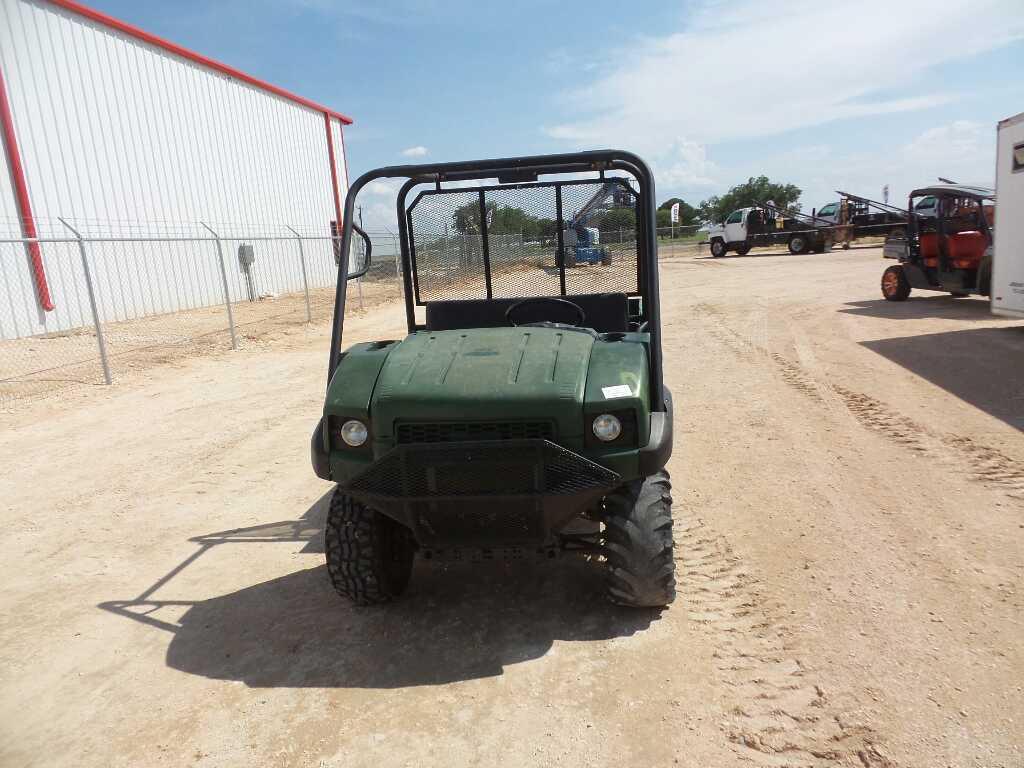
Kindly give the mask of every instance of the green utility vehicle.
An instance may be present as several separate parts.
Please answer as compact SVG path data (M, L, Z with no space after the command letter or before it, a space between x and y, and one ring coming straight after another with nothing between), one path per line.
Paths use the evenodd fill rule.
M390 601L406 589L416 554L428 559L553 557L564 552L583 553L606 570L609 599L629 606L665 606L675 598L670 480L665 468L672 449L672 398L663 386L653 177L642 159L623 151L609 151L382 168L356 179L347 196L340 253L353 253L353 232L364 240L365 262L350 270L349 258L340 259L324 415L312 436L312 461L317 476L337 483L327 520L325 538L328 572L337 591L360 606ZM396 197L408 336L341 347L347 281L367 272L370 241L352 222L357 196L370 181L383 178L405 179ZM586 205L590 227L634 233L611 245L608 263L567 270L565 232Z

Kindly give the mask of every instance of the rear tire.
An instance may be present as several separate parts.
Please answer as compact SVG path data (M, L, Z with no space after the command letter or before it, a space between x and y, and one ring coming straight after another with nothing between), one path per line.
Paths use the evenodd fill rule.
M904 271L902 265L892 265L884 271L881 281L881 288L883 297L889 301L904 301L910 296L911 288Z
M728 252L724 241L720 239L711 240L710 247L711 255L716 258L722 257Z
M984 296L988 297L991 293L991 259L983 259L979 269L977 283L979 293Z
M662 607L671 604L676 597L673 554L671 485L668 473L662 470L646 478L627 483L605 498L605 513L604 550L607 561L607 595L614 604L635 607Z
M415 551L415 545L410 531L402 525L345 494L339 486L333 494L326 524L325 547L328 573L336 591L357 605L366 606L389 602L404 592L410 577Z
M740 256L745 256L749 253L751 249L750 245L745 243L745 244L736 247L736 253Z
M788 249L791 254L798 255L807 252L808 248L808 242L805 236L801 235L793 235L788 242Z

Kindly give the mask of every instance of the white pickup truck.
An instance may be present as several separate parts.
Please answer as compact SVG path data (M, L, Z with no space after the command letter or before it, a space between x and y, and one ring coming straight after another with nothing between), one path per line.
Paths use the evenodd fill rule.
M815 227L806 219L781 217L772 206L766 208L750 207L734 210L722 224L711 226L707 236L712 255L717 258L733 251L742 256L747 254L751 248L785 244L791 253L798 254L812 251L819 253L831 249L833 240L831 229Z

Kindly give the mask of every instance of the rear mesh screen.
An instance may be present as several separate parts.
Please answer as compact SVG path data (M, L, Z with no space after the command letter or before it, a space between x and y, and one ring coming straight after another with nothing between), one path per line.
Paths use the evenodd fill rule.
M581 181L449 190L428 190L415 197L407 212L416 301L419 305L430 301L572 295L596 293L638 293L637 196L624 179L609 178Z

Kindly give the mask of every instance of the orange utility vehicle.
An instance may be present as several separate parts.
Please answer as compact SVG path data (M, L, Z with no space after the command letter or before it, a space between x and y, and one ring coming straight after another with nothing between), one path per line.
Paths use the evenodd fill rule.
M884 298L891 301L902 301L908 298L912 288L945 292L954 296L989 295L992 270L995 191L988 188L956 184L940 184L911 191L908 207L909 215L905 236L891 236L884 245L884 256L899 261L884 271L881 281L881 288ZM914 206L923 198L935 198L935 204L927 214Z

